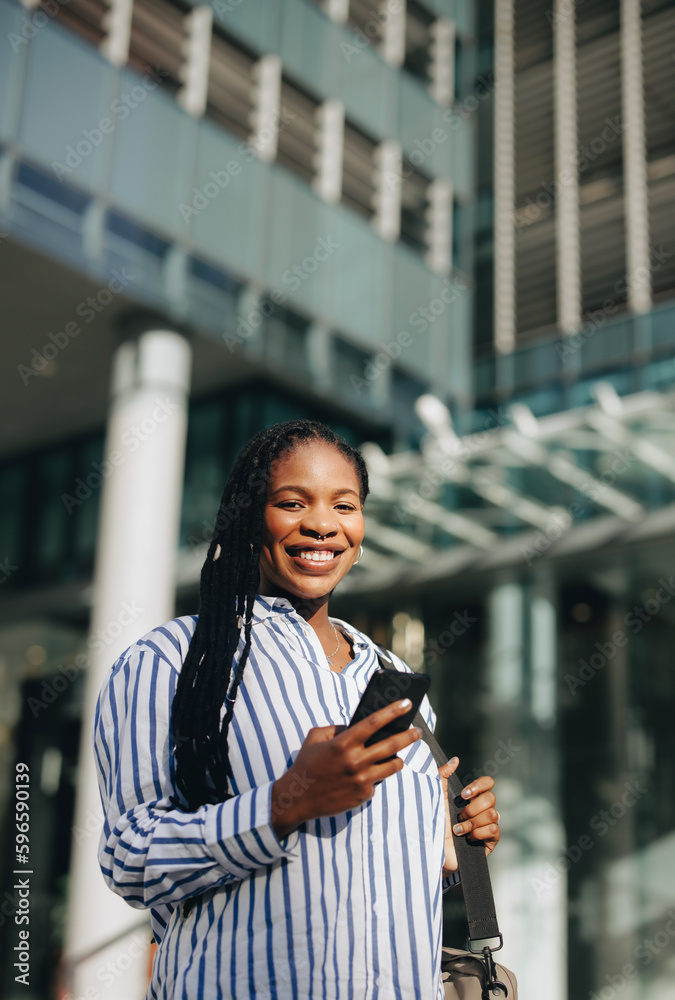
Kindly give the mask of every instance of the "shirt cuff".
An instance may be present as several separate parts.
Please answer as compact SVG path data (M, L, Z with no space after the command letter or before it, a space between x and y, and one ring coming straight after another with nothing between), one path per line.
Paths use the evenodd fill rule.
M452 873L448 876L442 879L442 892L445 893L456 885L460 883L461 879L458 871Z
M240 878L246 877L250 872L286 857L293 858L299 839L299 831L295 831L280 841L271 823L271 805L273 782L269 782L208 808L205 820L205 841L213 856L226 871Z

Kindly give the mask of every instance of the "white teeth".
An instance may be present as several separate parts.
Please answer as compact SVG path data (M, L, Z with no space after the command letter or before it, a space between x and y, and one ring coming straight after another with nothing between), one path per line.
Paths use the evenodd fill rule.
M310 551L304 550L300 552L300 557L307 560L319 562L324 562L332 560L334 557L334 553L330 551Z

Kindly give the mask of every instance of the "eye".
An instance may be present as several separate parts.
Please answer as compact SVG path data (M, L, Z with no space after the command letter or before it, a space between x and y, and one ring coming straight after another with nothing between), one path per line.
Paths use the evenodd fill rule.
M336 509L349 512L353 512L357 509L353 505L345 503L340 504L336 505Z
M288 500L280 502L277 506L283 509L293 510L298 509L302 506L300 500Z

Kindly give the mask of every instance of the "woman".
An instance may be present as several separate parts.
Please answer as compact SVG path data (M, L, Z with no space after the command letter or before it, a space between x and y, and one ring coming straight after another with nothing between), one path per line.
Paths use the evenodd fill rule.
M151 907L157 949L148 998L231 998L441 998L442 876L454 884L456 863L443 795L446 785L414 727L368 748L368 736L409 707L403 700L346 729L370 676L379 666L373 641L348 624L328 617L329 595L359 557L364 534L363 505L369 488L363 457L321 423L300 420L277 425L257 435L241 452L225 489L201 579L201 614L174 620L148 633L119 658L99 699L95 731L99 780L106 819L99 854L105 880L134 907ZM489 852L500 838L491 777L472 781L456 833L484 841ZM433 726L434 716L426 699L421 711ZM445 776L458 765L455 759L441 771Z

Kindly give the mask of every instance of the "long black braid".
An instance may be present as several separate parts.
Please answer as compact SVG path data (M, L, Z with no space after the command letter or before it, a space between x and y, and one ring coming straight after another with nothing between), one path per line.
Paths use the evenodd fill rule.
M228 758L227 736L237 690L242 678L251 645L251 615L259 581L259 563L270 470L274 461L297 445L314 440L328 443L340 451L353 465L360 483L361 502L365 501L368 491L367 470L361 454L325 425L314 420L294 420L275 425L257 434L241 451L226 484L220 503L214 532L201 573L199 618L178 681L172 711L172 720L177 786L191 811L208 802L221 801L229 797L228 780L232 775ZM244 645L231 683L231 675L243 625ZM221 709L224 703L225 712L221 721Z

